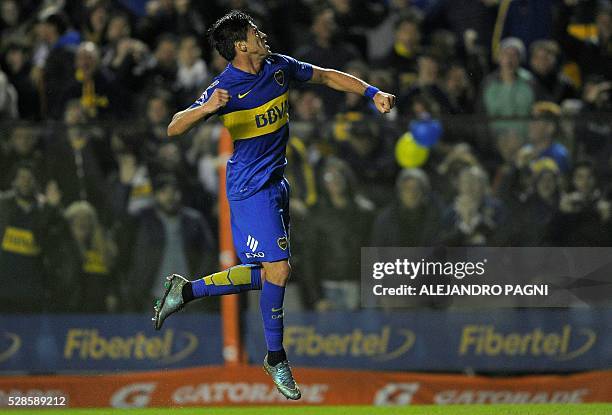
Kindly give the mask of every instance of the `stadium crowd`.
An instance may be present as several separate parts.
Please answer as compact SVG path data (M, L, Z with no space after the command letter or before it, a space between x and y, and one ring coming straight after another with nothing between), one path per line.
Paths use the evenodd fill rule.
M215 1L165 0L0 0L0 253L0 312L81 311L90 312L149 311L151 298L159 294L162 278L174 272L192 277L216 271L218 168L217 144L220 128L216 122L205 123L180 139L168 139L165 129L173 113L190 105L228 63L206 43L205 32L215 19L231 9L247 10L267 34L273 49L319 66L342 69L398 96L398 106L389 116L380 116L366 98L308 85L297 85L291 96L292 135L288 147L287 175L292 185L292 258L301 305L306 309L359 308L359 262L361 246L609 246L612 242L610 179L612 172L612 5L596 0L219 0ZM408 129L410 120L440 119L445 132L424 163L407 166L396 159L396 142Z

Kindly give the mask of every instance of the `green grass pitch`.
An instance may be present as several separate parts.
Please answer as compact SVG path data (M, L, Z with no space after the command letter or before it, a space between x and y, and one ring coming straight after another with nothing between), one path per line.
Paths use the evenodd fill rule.
M390 415L584 415L612 415L612 404L555 404L533 405L525 404L523 405L465 405L443 406L425 406L385 407L362 406L276 407L259 407L225 408L214 407L202 408L165 408L131 409L18 409L4 412L8 414L31 415L111 415L115 414L134 415L153 415L157 414L172 415L247 415Z

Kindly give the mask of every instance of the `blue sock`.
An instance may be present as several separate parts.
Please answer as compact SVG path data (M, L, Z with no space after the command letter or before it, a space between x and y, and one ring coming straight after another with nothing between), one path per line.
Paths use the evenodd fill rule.
M198 298L208 296L217 296L238 293L251 290L261 290L261 266L253 264L235 266L223 271L192 281L191 286L194 298Z
M279 286L265 280L260 297L260 306L262 315L264 330L268 351L279 351L283 349L283 304L285 287Z

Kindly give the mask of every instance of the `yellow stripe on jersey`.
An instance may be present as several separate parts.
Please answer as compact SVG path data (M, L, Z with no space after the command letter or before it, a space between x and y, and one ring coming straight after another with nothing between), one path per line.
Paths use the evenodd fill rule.
M234 140L253 138L266 134L272 133L278 130L286 124L289 118L288 109L288 91L282 95L273 99L258 107L251 109L237 111L222 115L219 117L224 125L229 131Z

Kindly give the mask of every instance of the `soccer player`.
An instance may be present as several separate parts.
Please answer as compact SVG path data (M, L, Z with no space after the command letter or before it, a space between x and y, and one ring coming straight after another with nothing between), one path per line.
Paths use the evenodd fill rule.
M209 31L211 43L223 57L230 62L222 73L218 75L197 101L188 108L175 114L168 127L168 136L182 134L200 121L216 114L234 139L234 152L227 164L227 193L230 208L233 243L242 264L192 281L175 274L167 278L164 294L155 307L154 326L159 330L166 318L196 298L230 294L251 290L261 290L260 305L268 352L262 365L281 393L289 399L298 400L302 395L293 377L283 346L283 303L285 288L290 274L289 217L289 184L283 176L286 163L285 152L289 136L288 91L290 81L321 83L336 90L364 95L371 99L380 113L388 113L394 106L396 96L381 91L361 80L343 72L317 67L280 54L272 54L266 40L266 34L259 30L249 15L239 11L232 11L218 20Z

